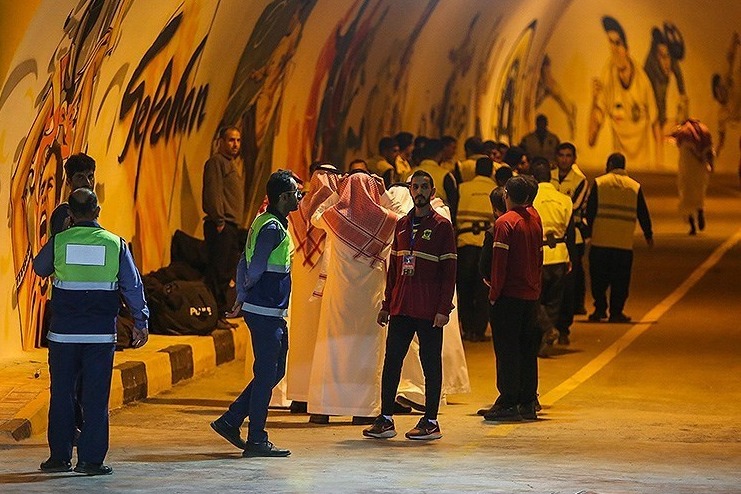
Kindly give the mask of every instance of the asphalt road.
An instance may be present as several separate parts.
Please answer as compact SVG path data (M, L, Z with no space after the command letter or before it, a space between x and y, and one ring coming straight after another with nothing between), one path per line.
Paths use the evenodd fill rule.
M360 427L350 425L350 417L333 419L329 426L307 424L308 416L272 411L268 423L271 440L294 453L288 459L242 459L238 451L211 431L209 425L239 392L246 381L244 361L232 362L197 380L176 386L172 391L112 413L110 461L116 473L109 477L82 477L75 474L44 475L35 470L48 453L44 436L0 447L0 492L297 492L491 492L514 493L741 493L741 420L737 411L741 398L741 196L733 177L714 177L707 206L708 228L692 238L676 213L676 191L671 176L640 176L654 220L657 246L651 250L637 239L631 292L626 311L637 324L588 324L582 316L573 329L571 347L557 347L552 357L540 361L540 396L545 406L538 422L493 426L475 415L477 409L495 399L493 350L490 343L467 344L467 355L473 393L451 396L440 416L443 439L422 444L403 439L403 434L386 441L363 439ZM397 429L402 432L415 424L418 416L396 416Z

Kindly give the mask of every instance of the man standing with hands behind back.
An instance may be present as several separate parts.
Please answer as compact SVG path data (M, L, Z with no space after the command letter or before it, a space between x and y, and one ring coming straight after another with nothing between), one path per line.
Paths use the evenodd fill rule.
M208 265L206 279L216 301L220 318L216 328L225 329L236 326L229 323L224 319L224 315L231 307L233 300L228 300L228 289L233 285L234 267L238 260L241 249L239 238L239 231L243 223L245 201L244 192L243 163L239 156L241 141L241 132L235 127L226 127L219 132L218 150L204 165L202 197L202 207L206 215L204 219L204 237L207 249Z
M390 438L396 435L393 419L394 404L399 384L403 362L415 333L419 340L420 358L425 378L425 413L416 426L405 434L408 439L421 440L439 439L442 435L437 420L442 384L442 354L443 328L449 321L456 279L456 238L451 222L433 210L430 203L435 191L433 177L425 171L419 169L412 174L410 190L416 207L408 214L399 219L395 229L385 291L385 298L378 316L378 323L383 326L389 323L382 377L382 404L381 413L373 425L362 432L365 436L375 438Z

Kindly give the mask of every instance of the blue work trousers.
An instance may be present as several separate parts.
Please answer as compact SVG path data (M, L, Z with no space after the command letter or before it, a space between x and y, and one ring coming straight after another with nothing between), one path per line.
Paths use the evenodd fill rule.
M282 318L258 315L251 313L245 313L244 319L250 331L254 358L253 371L253 378L241 394L230 406L228 410L223 416L228 424L240 427L249 415L249 423L247 441L253 443L261 443L267 441L268 436L265 428L272 391L285 375L288 346L288 334L286 321Z
M75 427L75 408L78 378L82 387L80 403L84 413L84 420L77 446L78 450L78 461L98 464L103 463L109 446L109 400L115 347L115 343L59 343L50 341L48 357L51 382L50 389L49 423L47 433L51 458L61 460L71 460Z

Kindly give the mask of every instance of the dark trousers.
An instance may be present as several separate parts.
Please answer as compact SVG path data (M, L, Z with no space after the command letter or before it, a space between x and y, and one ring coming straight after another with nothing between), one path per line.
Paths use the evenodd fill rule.
M482 337L485 333L488 320L488 288L483 281L479 271L479 262L482 248L474 246L463 246L458 249L457 283L459 314L463 335Z
M208 261L208 268L206 274L206 281L216 300L220 317L231 308L234 302L233 295L229 295L231 282L236 279L236 266L243 248L239 241L239 228L231 223L225 223L223 230L218 232L216 224L206 219L204 223L204 238L206 246Z
M584 243L575 245L575 254L572 259L572 270L565 275L564 282L564 289L562 302L558 319L555 325L561 334L569 335L571 326L574 320L574 314L580 309L584 308L585 286L583 263L584 249Z
M537 323L539 330L543 334L558 323L561 312L561 307L563 302L565 283L565 277L568 270L568 263L558 263L558 264L543 265L542 276L542 284Z
M441 397L442 379L442 352L443 332L442 328L433 327L433 321L414 318L406 316L391 316L387 334L385 354L382 376L382 415L392 416L394 412L394 404L400 380L403 362L415 333L418 335L420 358L425 378L425 418L436 421Z
M245 419L250 416L247 440L252 443L261 443L267 441L268 437L265 427L268 413L268 408L273 389L285 375L288 346L288 334L286 322L283 318L264 316L251 313L245 313L244 319L250 331L254 357L253 372L253 378L237 399L230 406L228 410L223 416L227 423L238 427L242 425Z
M84 420L77 445L78 451L78 461L102 464L109 448L109 403L115 343L59 343L50 341L48 357L51 381L50 390L49 423L47 433L51 458L62 460L71 460L75 425L75 408L78 378L82 386L81 403L84 412Z
M539 300L526 300L501 296L491 308L491 321L493 332L493 341L496 360L497 386L499 396L494 404L506 408L532 402L537 398L538 376L537 356L541 338L536 326L536 314Z
M606 294L609 287L610 291L609 310L611 315L617 315L622 313L628 296L631 276L633 254L632 250L591 246L589 258L591 287L595 308L598 312L606 313L608 308Z

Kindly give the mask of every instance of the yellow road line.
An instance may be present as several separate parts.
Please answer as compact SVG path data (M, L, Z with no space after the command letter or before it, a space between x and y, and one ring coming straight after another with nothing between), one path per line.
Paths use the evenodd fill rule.
M650 328L651 324L657 321L688 293L691 288L700 281L705 274L720 261L723 256L741 240L741 228L716 249L687 279L662 301L647 313L621 337L574 374L541 397L540 401L543 406L551 406L599 371L630 345L633 341ZM497 427L486 436L505 436L515 428L510 424Z

